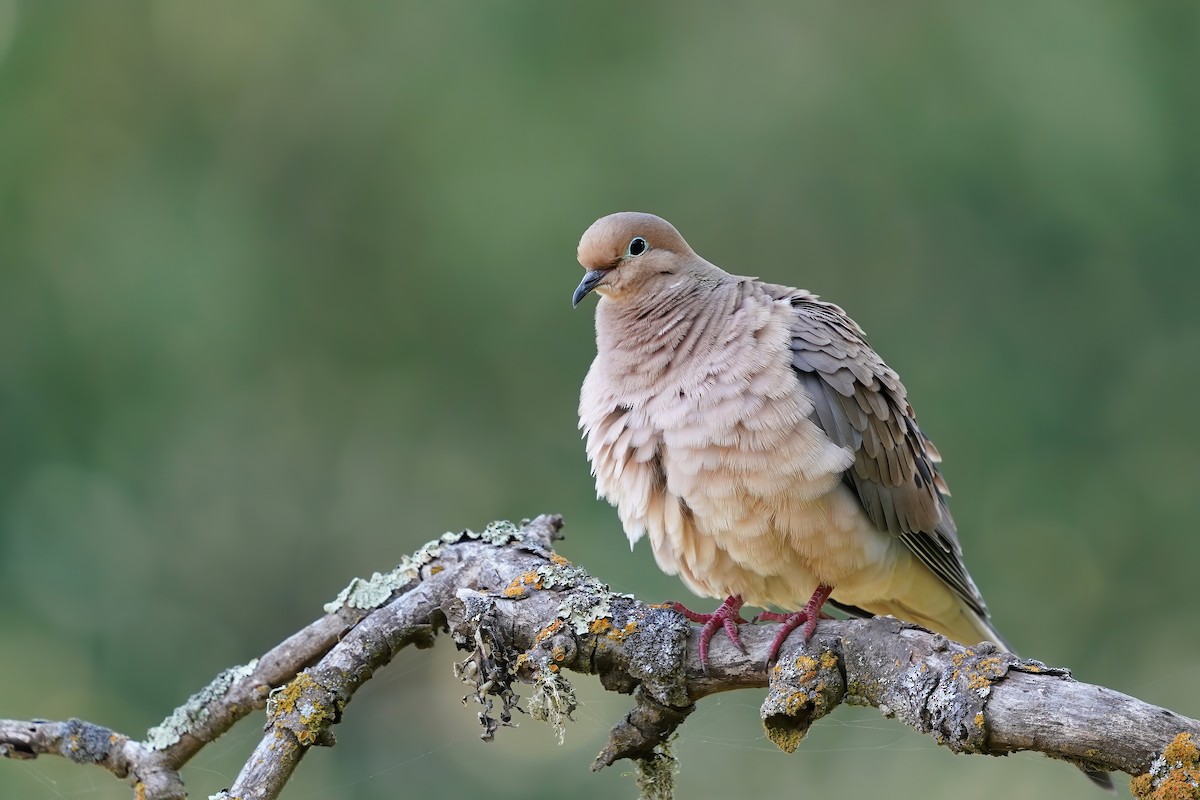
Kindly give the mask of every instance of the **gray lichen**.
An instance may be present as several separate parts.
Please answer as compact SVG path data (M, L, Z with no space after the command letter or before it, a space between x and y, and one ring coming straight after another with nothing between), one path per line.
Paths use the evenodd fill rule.
M628 671L658 702L675 707L686 707L692 703L684 678L677 669L682 660L691 631L690 625L682 614L665 608L650 608L632 613L633 623L628 651L631 655ZM623 609L618 607L613 623L619 626L623 623Z
M179 741L182 735L208 719L209 713L206 707L212 702L221 699L235 683L249 677L257 668L258 660L256 659L244 665L231 667L221 672L206 686L194 694L182 705L178 707L159 725L148 730L144 744L152 750L161 750Z
M913 663L883 689L877 705L885 716L892 716L917 730L934 736L938 742L956 752L977 753L986 751L986 732L984 726L984 707L994 685L1020 662L1012 654L999 652L989 642L952 654L948 659Z
M60 754L76 763L99 763L108 757L118 736L111 729L78 719L71 719L64 723L64 729L59 748ZM122 741L125 737L119 737Z
M477 716L484 730L480 737L485 741L491 741L500 726L515 727L511 712L521 710L518 706L519 697L513 690L515 655L506 648L503 636L496 631L494 622L488 619L494 602L489 596L463 588L457 592L458 599L464 604L464 624L451 631L460 646L474 644L473 652L462 661L453 664L454 676L473 689L463 700L464 704L472 700L484 708ZM501 707L498 718L493 716L493 696L501 699ZM469 634L460 628L474 629Z

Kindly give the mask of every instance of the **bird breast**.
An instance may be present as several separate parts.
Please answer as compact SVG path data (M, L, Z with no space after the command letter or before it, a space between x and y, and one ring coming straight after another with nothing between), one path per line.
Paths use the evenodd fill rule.
M849 574L871 560L886 543L856 536L863 516L841 483L842 473L853 464L853 453L832 443L809 417L814 403L791 370L789 306L757 291L748 283L725 287L727 293L639 319L603 300L597 313L598 354L583 386L579 415L599 495L616 505L631 544L648 533L658 565L670 574L679 574L694 592L710 595L743 594L753 603L787 605L805 600L818 581ZM846 547L841 540L849 538L861 545Z

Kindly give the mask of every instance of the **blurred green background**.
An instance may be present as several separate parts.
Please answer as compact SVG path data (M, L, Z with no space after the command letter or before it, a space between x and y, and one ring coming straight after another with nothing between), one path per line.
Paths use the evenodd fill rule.
M1192 716L1200 715L1197 612L1200 295L1200 7L1193 2L785 3L616 3L0 2L0 717L86 718L138 735L224 667L249 660L313 618L350 577L384 568L440 532L553 511L567 516L563 553L618 589L652 600L688 597L641 546L630 555L613 511L595 499L574 416L579 385L593 354L591 306L571 312L577 237L596 216L629 208L669 217L701 253L730 270L807 288L846 307L905 380L924 427L940 446L968 562L1003 632L1024 653ZM449 670L456 654L444 639L433 652L406 652L355 699L337 733L341 745L306 757L285 798L635 796L622 766L594 775L586 767L630 702L579 678L583 706L561 749L548 728L528 721L486 746ZM1098 797L1076 771L1031 754L1001 759L956 757L871 710L838 708L791 757L774 750L756 721L760 691L707 699L679 736L680 796L960 797ZM100 771L47 760L0 763L0 798L129 798L131 790ZM228 786L259 735L261 712L202 753L184 773L195 798Z

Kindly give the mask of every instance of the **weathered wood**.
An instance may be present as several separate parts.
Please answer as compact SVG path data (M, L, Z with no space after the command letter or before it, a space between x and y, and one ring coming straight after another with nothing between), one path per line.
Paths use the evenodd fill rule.
M1200 722L1102 687L1078 682L1067 671L1002 653L987 644L969 648L891 618L821 622L807 646L796 635L787 641L775 666L764 664L774 626L745 626L745 655L720 636L713 640L707 671L700 663L689 623L677 612L617 594L551 550L562 520L544 515L520 528L499 522L478 533L449 534L424 546L391 572L352 582L319 620L244 667L227 669L140 742L86 722L0 721L0 755L20 759L51 753L104 767L118 777L131 778L138 798L176 800L185 797L177 769L254 708L267 707L267 732L225 798L276 798L310 747L333 744L332 730L356 691L406 645L428 646L439 629L447 629L466 656L455 668L481 706L482 739L490 739L508 722L517 700L514 685L532 684L525 710L561 730L577 705L565 672L595 673L606 689L634 695L634 707L614 728L594 770L628 757L638 763L643 794L669 797L671 760L666 742L702 698L718 692L751 687L768 688L761 714L768 736L785 750L796 749L812 724L841 703L875 706L957 752L1002 755L1021 750L1035 751L1085 767L1134 773L1140 797L1187 789L1200 773Z

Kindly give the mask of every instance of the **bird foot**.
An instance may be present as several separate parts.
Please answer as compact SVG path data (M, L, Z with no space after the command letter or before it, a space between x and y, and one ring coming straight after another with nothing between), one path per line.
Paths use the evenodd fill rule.
M670 602L668 606L681 613L691 621L703 624L699 636L699 656L701 664L707 674L708 667L708 645L718 628L723 629L730 640L744 655L747 651L740 639L737 626L748 622L739 615L743 602L741 596L730 596L712 613L706 614L694 612L677 602Z
M833 618L820 611L832 591L832 587L823 584L818 586L809 600L800 611L792 613L761 612L754 618L754 622L763 621L774 621L782 624L774 637L768 650L767 663L771 664L775 661L782 646L792 631L803 626L805 645L809 642L814 634L819 620Z

